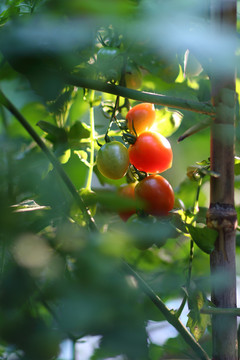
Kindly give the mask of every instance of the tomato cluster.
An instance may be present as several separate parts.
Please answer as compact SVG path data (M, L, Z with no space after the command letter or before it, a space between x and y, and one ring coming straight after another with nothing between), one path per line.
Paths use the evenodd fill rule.
M134 183L126 184L119 189L119 194L124 197L140 199L143 204L142 210L146 213L155 216L167 216L174 206L174 193L172 188L168 181L159 174L168 169L172 166L172 160L173 156L171 146L169 142L165 137L151 129L154 124L156 117L154 106L148 103L143 103L135 106L129 110L126 116L127 127L129 131L126 138L130 138L132 142L128 148L118 141L107 143L100 148L97 157L97 165L100 172L105 176L112 179L118 179L123 177L126 173L130 164L134 166L138 179L138 184ZM119 213L120 217L126 222L136 211L135 207ZM144 173L147 174L143 179L137 175Z

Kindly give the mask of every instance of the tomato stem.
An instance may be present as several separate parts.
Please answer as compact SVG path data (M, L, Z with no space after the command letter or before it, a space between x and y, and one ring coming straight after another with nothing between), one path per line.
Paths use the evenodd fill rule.
M89 168L87 181L86 188L87 189L91 191L92 180L94 163L94 154L95 134L95 130L94 113L94 109L93 105L95 92L96 91L92 90L90 96L90 103L89 101L90 107L90 131L90 162L89 160L90 165Z
M116 99L114 107L112 113L109 124L105 137L106 142L108 141L106 140L108 135L108 133L110 130L113 123L113 121L114 119L119 127L120 127L119 122L118 124L118 119L116 117L116 112L119 106L119 96L117 96Z
M189 290L191 280L192 270L192 266L194 255L194 243L192 237L190 240L190 249L189 258L188 273L186 283L186 288L188 294ZM193 214L196 215L199 211L199 197L202 183L202 179L201 177L198 181L198 184L196 196L193 207ZM176 314L177 317L181 317L180 316L185 306L188 296L189 295L185 294L181 304Z
M133 145L135 143L137 139L138 138L134 135L129 133L123 133L122 137L124 141L128 143Z
M111 94L118 95L122 97L127 98L138 101L152 103L158 105L165 106L182 110L186 110L212 116L216 115L216 108L207 102L202 102L179 98L167 96L160 94L153 93L135 90L102 82L103 81L82 78L76 75L64 75L66 83L72 85L79 87L83 87L100 91Z

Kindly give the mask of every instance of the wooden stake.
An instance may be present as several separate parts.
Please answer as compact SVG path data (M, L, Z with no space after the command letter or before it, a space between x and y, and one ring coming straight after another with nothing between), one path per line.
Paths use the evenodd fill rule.
M224 64L220 64L220 68L216 65L217 71L212 72L211 80L212 88L212 102L216 109L216 118L211 127L211 170L220 174L218 178L211 177L210 186L210 205L207 216L207 222L208 226L217 230L219 234L213 253L211 254L210 261L212 280L212 301L216 307L223 308L236 308L236 278L235 255L235 231L237 224L237 216L234 207L234 139L235 105L236 101L235 90L235 78L234 57L235 49L233 43L232 50L232 71L226 70ZM237 323L235 315L215 314L212 318L213 354L213 360L237 360ZM219 36L223 36L230 30L235 34L236 28L236 0L212 0L211 5L211 9L213 25L215 32L217 31ZM213 63L218 60L213 55Z

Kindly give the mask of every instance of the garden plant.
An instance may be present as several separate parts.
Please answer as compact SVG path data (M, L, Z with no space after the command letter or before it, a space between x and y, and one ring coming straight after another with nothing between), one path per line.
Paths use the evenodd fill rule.
M87 336L98 336L98 343L92 351L91 360L117 359L130 360L190 359L235 360L239 359L237 321L240 311L237 306L237 278L240 258L238 216L240 212L239 190L240 178L240 150L239 103L240 83L239 2L235 0L100 0L1 0L0 5L0 319L0 360L62 360L61 347L65 340L71 341L73 360L79 359L78 346ZM153 323L160 327L167 324L178 332L164 340L160 329L155 338L149 328Z

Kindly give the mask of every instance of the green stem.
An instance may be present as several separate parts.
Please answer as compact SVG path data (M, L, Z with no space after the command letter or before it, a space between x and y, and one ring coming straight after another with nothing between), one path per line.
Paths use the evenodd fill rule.
M223 315L227 315L240 316L240 308L218 308L211 307L207 308L203 308L199 311L204 314L217 315L221 314Z
M187 293L190 286L192 271L192 266L194 254L194 243L192 238L191 237L190 244L189 262L188 273L187 278L186 285ZM196 197L193 208L193 214L195 215L198 213L199 209L199 199L200 191L202 183L202 178L199 179L198 184L197 190ZM177 317L180 317L183 310L185 306L188 296L189 295L185 294L181 304L176 314Z
M72 349L73 357L72 355L73 360L76 360L76 341L73 340L72 343Z
M139 274L134 271L126 262L123 262L124 271L133 276L142 290L162 313L166 319L181 335L186 342L192 349L199 358L203 360L210 360L207 354L197 341L194 338L187 329L181 322L174 313L173 314L169 308L164 304L160 297L156 295L150 286L141 278Z
M15 117L35 141L48 158L51 163L60 176L72 195L83 214L84 218L90 229L95 230L97 229L95 222L91 215L89 211L75 187L68 176L63 169L60 163L53 153L51 152L39 136L28 122L17 109L4 94L0 89L0 103L9 110L11 114L15 116Z
M119 96L117 96L116 99L115 104L111 117L107 131L107 133L110 131L113 121L114 120L116 111L119 105Z
M202 178L200 178L198 182L197 192L195 201L193 211L194 215L196 215L198 213L199 209L199 200L200 192L202 184Z
M188 290L190 286L192 270L192 266L194 254L194 243L192 238L191 237L190 246L190 250L189 263L189 267L187 283L187 290ZM197 193L196 192L196 197L193 209L193 214L196 215L199 211L199 200L200 192L202 184L202 178L200 178L198 182ZM194 223L195 225L195 222Z
M91 91L90 100L90 127L91 131L90 136L90 160L89 164L90 164L87 181L86 188L87 189L90 191L91 191L92 178L93 174L94 160L94 154L95 136L95 132L94 113L94 109L93 104L95 92L94 90Z
M215 108L211 104L202 102L192 101L186 99L182 99L148 92L133 90L122 86L118 86L102 82L103 81L81 78L71 75L67 75L69 76L65 76L65 82L70 85L73 85L79 87L97 90L103 92L121 96L122 97L144 102L148 102L160 105L178 109L191 111L212 116L215 116L216 112Z

